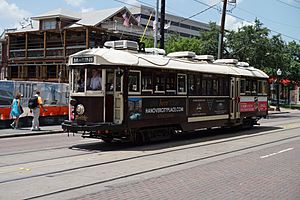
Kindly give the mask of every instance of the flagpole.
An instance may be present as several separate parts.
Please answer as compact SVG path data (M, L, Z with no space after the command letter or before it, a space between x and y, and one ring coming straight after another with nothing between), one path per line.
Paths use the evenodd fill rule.
M159 4L159 0L156 0L156 6L155 17L155 21L154 36L154 48L157 48L158 34L158 18Z
M151 12L150 16L147 23L145 28L144 29L143 35L142 36L140 40L140 42L142 42L144 38L146 31L151 20L152 16L153 13Z

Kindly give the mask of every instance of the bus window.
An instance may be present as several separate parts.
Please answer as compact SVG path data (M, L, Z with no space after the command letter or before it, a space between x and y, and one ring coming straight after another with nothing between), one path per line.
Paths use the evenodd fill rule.
M184 74L178 74L177 77L177 89L178 93L186 93L186 75Z
M140 72L138 71L131 71L129 72L128 81L128 91L131 93L139 93L140 91Z
M87 72L88 76L88 80L89 84L87 84L87 90L101 90L102 88L102 84L101 86L102 80L102 75L98 69L94 68L90 69L88 69Z

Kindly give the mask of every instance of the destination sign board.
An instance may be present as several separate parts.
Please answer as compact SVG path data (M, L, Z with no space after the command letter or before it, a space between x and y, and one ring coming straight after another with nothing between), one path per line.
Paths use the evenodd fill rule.
M73 63L94 63L94 57L73 57Z

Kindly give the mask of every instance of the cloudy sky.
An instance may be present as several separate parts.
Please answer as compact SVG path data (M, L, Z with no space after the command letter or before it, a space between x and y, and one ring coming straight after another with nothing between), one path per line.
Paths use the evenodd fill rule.
M281 33L284 40L287 41L295 40L300 44L300 0L237 0L236 4L231 3L227 6L226 27L228 29L236 29L241 26L251 24L257 18L267 27L272 31L271 34L276 34ZM25 18L39 15L53 9L62 8L78 12L87 12L94 10L125 6L132 6L142 4L155 7L156 3L156 0L50 0L0 0L0 35L4 29L9 28L20 27L20 22L26 23ZM166 0L166 11L171 14L178 15L185 17L189 17L204 10L204 12L191 19L195 20L207 23L211 21L216 22L220 25L221 11L222 5L221 0ZM206 10L210 5L216 5L210 9Z

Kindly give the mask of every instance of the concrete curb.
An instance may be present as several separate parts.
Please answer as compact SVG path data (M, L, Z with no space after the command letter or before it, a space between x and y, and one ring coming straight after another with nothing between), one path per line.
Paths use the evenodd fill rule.
M32 136L43 135L50 134L54 134L63 133L63 130L57 130L53 131L40 131L30 132L20 133L4 134L0 134L0 139L3 138L10 138L17 137Z

